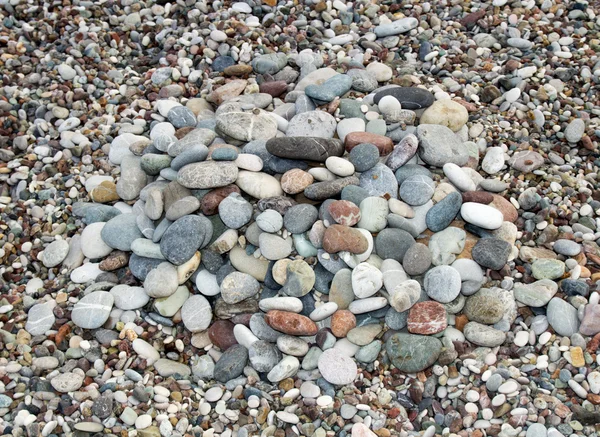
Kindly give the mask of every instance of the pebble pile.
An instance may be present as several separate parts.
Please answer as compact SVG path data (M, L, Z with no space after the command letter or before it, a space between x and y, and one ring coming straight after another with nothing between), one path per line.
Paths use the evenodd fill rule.
M570 0L417 1L413 2L322 0L172 1L146 0L35 2L0 0L2 85L0 93L0 436L279 437L417 437L542 437L599 436L600 413L600 185L598 181L600 124L600 21L597 4Z

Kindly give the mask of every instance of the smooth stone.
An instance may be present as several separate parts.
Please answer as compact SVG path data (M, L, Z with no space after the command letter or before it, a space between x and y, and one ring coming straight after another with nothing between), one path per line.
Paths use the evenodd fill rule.
M29 310L27 314L27 322L25 328L28 333L32 336L43 335L52 328L56 319L53 311L53 307L51 303L47 302L34 305Z
M463 329L463 332L467 340L479 346L494 347L502 345L506 338L506 334L503 332L492 327L477 322L471 321L466 324Z
M144 288L149 297L160 298L167 297L173 294L176 290L179 284L178 285L177 269L170 262L163 262L148 272L144 281Z
M379 233L375 239L375 250L381 259L393 259L399 262L402 262L406 252L415 243L415 239L409 233L402 229L386 228Z
M319 358L318 363L319 370L324 379L328 382L335 385L346 385L352 383L356 377L358 372L357 365L353 359L332 348L323 352Z
M122 284L124 285L118 285L112 288L110 292L114 299L114 305L118 308L124 310L133 310L141 308L147 304L149 300L149 296L145 291L143 287L132 287Z
M468 111L464 106L452 100L446 99L436 101L423 112L420 119L420 124L433 124L445 126L455 132L459 131L468 121Z
M161 252L168 261L176 265L180 265L188 261L194 255L196 251L206 246L210 241L213 235L213 226L210 220L203 216L199 215L189 215L180 218L171 224L162 236L160 243Z
M102 240L111 248L126 251L131 251L131 245L136 239L144 237L137 224L136 214L121 214L108 221L101 231Z
M392 362L397 369L403 372L412 373L419 372L428 368L437 360L442 350L442 343L437 339L432 337L402 333L396 333L388 338L386 342L386 351Z
M102 326L107 320L113 307L114 299L112 295L108 292L99 290L88 294L76 303L71 314L71 319L76 326L85 329L96 329Z
M472 259L482 266L495 270L500 270L507 262L512 251L512 245L505 241L497 238L480 238L472 249Z
M253 206L238 193L232 193L221 201L218 207L220 218L227 227L231 229L238 229L247 224L251 220L253 211Z
M191 374L191 369L186 365L182 363L168 359L161 358L154 363L154 367L160 376L165 377L170 377L174 375L180 375L183 379Z
M441 303L447 303L452 301L457 297L460 292L461 286L461 280L460 275L457 270L449 266L443 265L434 267L427 272L424 279L424 288L428 296Z
M431 253L428 247L421 243L416 243L408 249L404 256L402 265L405 271L408 275L415 276L421 275L427 271L431 265L432 259Z
M200 295L192 295L183 305L181 309L181 318L186 328L193 333L203 331L209 327L213 314L211 306L204 296Z
M402 139L394 148L393 152L388 157L385 164L393 171L395 171L410 161L417 152L418 144L418 140L416 136L412 134L409 134Z
M289 137L308 137L331 138L335 135L337 123L334 117L327 112L319 110L312 111L308 111L297 114L290 120L285 134Z
M49 244L44 250L42 256L42 261L45 267L50 268L54 267L58 265L63 262L67 256L69 252L69 244L67 241L60 239L62 240L56 240Z
M377 268L370 264L366 263L361 263L352 270L352 288L356 297L361 298L365 298L370 297L376 293L383 285L383 275Z
M360 219L357 225L360 229L365 229L373 233L377 233L383 230L387 225L387 217L389 210L388 202L383 197L368 197L360 203Z
M223 279L220 285L221 295L224 301L229 304L235 304L247 299L257 294L260 290L260 286L257 280L247 273L236 272L232 272Z
M400 186L399 195L403 201L412 206L419 206L424 204L431 199L435 190L435 183L431 178L421 175L417 175L407 178Z
M419 156L428 164L438 167L443 167L443 165L450 162L460 166L466 165L469 156L467 148L454 132L447 127L434 124L420 124L416 130L416 134L419 141Z
M344 152L344 147L342 141L338 139L328 138L322 138L312 135L303 137L295 137L289 136L285 137L273 138L267 141L266 148L268 152L280 158L295 159L302 159L320 162L325 162L330 156L342 156Z
M462 197L460 193L456 192L451 192L427 211L426 220L427 228L434 232L439 232L447 228L452 222L460 211L462 204Z
M418 19L411 17L406 18L402 18L391 23L387 24L381 24L375 28L375 34L380 38L405 33L417 27L418 25Z
M388 196L392 198L398 198L398 183L393 171L383 164L376 164L375 166L365 172L361 173L359 181L359 186L364 189L372 196Z
M308 96L318 101L325 102L330 102L336 98L345 94L351 89L353 81L351 77L344 74L338 74L326 80L321 85L312 84L307 86L304 90Z
M579 330L580 321L579 321L577 309L565 301L557 297L553 297L547 305L546 313L548 321L550 325L558 335L570 337Z
M534 278L539 280L544 279L550 279L552 280L560 278L565 274L566 267L564 262L556 259L536 259L531 265L531 272Z
M349 154L348 159L353 165L356 171L363 172L370 170L379 162L379 150L374 144L364 143L353 148Z
M251 344L248 350L250 363L257 372L268 373L282 360L282 355L275 345L263 340L259 340Z
M565 239L560 239L556 241L552 247L555 252L562 255L569 256L575 256L579 254L582 249L581 245L574 241Z
M241 170L235 182L239 188L256 199L263 199L280 196L284 194L279 181L272 176L264 173L253 172Z
M493 230L500 228L504 220L502 213L494 207L474 202L467 202L462 204L460 212L463 219L467 222L484 229Z
M238 168L234 163L225 161L224 162L208 161L203 162L197 162L185 165L177 172L177 182L186 188L197 189L207 189L221 187L234 183L238 177Z

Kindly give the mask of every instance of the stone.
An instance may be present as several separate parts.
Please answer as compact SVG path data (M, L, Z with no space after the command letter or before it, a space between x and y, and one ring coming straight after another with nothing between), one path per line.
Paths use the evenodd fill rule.
M329 253L337 253L341 251L346 251L358 254L365 252L368 248L368 242L364 235L359 230L341 225L332 225L326 229L323 238L323 248Z
M81 235L81 249L84 255L90 259L105 258L113 249L104 242L101 236L101 232L105 225L103 222L98 222L86 226Z
M186 300L181 309L181 318L186 328L193 333L203 331L208 328L212 319L213 315L211 306L204 296L200 295L192 295Z
M393 172L407 163L416 154L418 146L418 140L416 136L412 134L408 134L396 145L386 161L386 164Z
M56 376L50 380L52 387L57 391L61 393L68 393L76 391L82 386L84 378L80 373L66 372L68 373L63 373Z
M286 280L281 292L288 296L295 297L301 297L307 295L312 289L315 283L316 276L313 270L307 262L300 259L288 262L286 272Z
M282 355L275 345L266 341L259 340L251 344L248 350L250 363L256 371L267 373L271 371L282 359Z
M293 247L293 243L291 238L284 239L277 235L266 233L261 233L259 237L259 246L262 256L269 260L277 260L287 258L292 253Z
M366 66L366 71L374 76L378 82L384 82L388 81L392 78L393 74L393 70L387 65L383 63L377 62L371 62Z
M556 259L536 259L531 265L531 272L534 278L539 280L544 279L552 279L550 280L561 278L565 273L566 266L564 262Z
M300 335L304 336L315 335L318 330L317 325L307 317L298 314L277 310L272 310L267 313L265 320L270 327L285 334L292 335Z
M415 242L414 238L407 232L401 229L387 228L379 233L375 239L375 252L383 259L393 259L399 262L402 262L406 252Z
M44 250L41 259L45 267L52 268L62 263L67 256L69 252L69 244L67 241L60 239L62 240L56 240L49 244Z
M320 162L325 162L329 157L336 156L342 156L344 151L344 146L341 140L330 138L322 138L314 136L296 137L285 137L273 138L267 141L266 145L267 151L276 156L281 158L294 159L303 159Z
M402 18L391 23L387 24L381 24L375 28L375 34L380 38L386 37L392 35L396 35L408 32L418 26L418 19L411 17L406 18Z
M352 78L352 88L360 92L368 93L376 89L378 85L376 78L366 70L356 69L351 69L346 74Z
M456 192L451 192L427 211L426 220L427 228L434 232L439 232L447 228L452 222L460 211L462 204L462 197L460 193Z
M544 159L538 152L532 151L526 150L528 151L521 151L516 153L510 158L508 162L511 167L523 173L530 173L542 166L544 163Z
M75 304L71 314L71 319L76 326L85 329L96 329L102 326L107 320L113 307L114 299L110 293L105 291L94 291L85 296Z
M241 170L235 182L239 188L251 196L257 199L265 199L284 195L283 191L278 180L272 176L264 173L260 173Z
M497 238L480 238L472 249L472 259L482 266L495 270L500 270L507 262L512 251L512 245L505 241Z
M257 294L260 290L260 286L257 280L247 273L236 272L232 272L223 279L220 285L221 295L224 301L229 304L235 304L247 299Z
M182 167L177 174L177 182L186 188L197 189L208 189L226 186L235 182L238 177L238 168L234 163L225 161L218 162L214 161L206 161L188 164Z
M318 218L318 212L317 208L309 204L300 204L292 206L288 209L283 218L283 225L288 231L294 234L298 234L303 233L309 230Z
M468 120L468 111L464 106L452 100L444 99L435 102L425 110L421 116L420 121L421 124L428 124L441 125L447 127L456 133L458 131L464 126Z
M125 251L131 251L131 245L136 239L144 237L143 235L138 227L135 214L121 214L109 220L101 230L101 237L105 244L114 249Z
M407 323L408 331L413 334L430 335L442 332L447 326L447 321L446 310L442 304L432 301L418 302L410 308Z
M468 160L468 150L461 140L454 134L454 132L445 126L434 124L420 124L415 131L419 142L418 152L421 159L430 165L440 167L449 162L462 166L466 164Z
M473 191L477 189L475 182L471 178L467 172L460 167L455 164L451 163L446 163L443 167L444 173L451 183L457 188L461 191Z
M300 362L296 357L290 356L285 356L279 363L271 369L267 376L267 379L272 382L279 382L287 378L291 378L297 373L300 366Z
M504 153L503 149L500 147L490 147L486 149L486 153L481 165L481 168L487 173L491 175L497 174L503 167L505 162Z
M377 268L370 264L366 263L361 263L352 270L352 288L357 298L365 298L370 297L379 291L383 284L383 277L381 272Z
M303 170L299 169L293 169L288 171L282 176L280 181L282 190L286 193L292 195L300 193L314 182L313 176L309 173Z
M331 203L328 207L328 211L336 222L341 225L348 226L353 226L358 223L361 218L360 208L355 204L349 201L345 200L336 200Z
M502 213L494 207L474 202L467 202L462 204L460 212L463 219L467 222L484 229L493 230L500 228L504 220Z
M359 185L359 178L355 176L351 176L349 177L336 179L332 181L327 181L315 183L307 187L304 191L304 196L309 199L317 201L320 200L324 200L339 195L344 188L350 185Z
M560 239L554 242L553 249L556 253L567 256L575 256L579 254L582 249L581 245L574 241L565 239Z
M372 168L360 174L359 186L364 189L372 196L387 196L393 198L398 198L398 183L393 172L389 168L382 164L377 164Z
M321 374L326 381L335 385L344 385L351 384L357 376L358 371L356 363L352 358L345 355L333 347L323 352L319 358L318 363L318 367Z
M402 333L396 333L389 337L385 345L387 353L393 365L399 370L403 372L412 373L419 372L428 368L437 360L442 350L442 343L437 339L432 337Z
M170 262L175 265L181 265L188 261L198 250L206 246L210 241L213 235L213 228L212 224L206 217L199 215L189 215L180 218L171 224L164 233L161 239L160 244L161 253Z
M335 98L343 95L351 89L352 85L352 78L344 74L337 74L324 81L321 85L314 84L308 85L304 90L307 96L321 102L331 102Z
M32 336L43 335L52 328L56 319L53 312L53 307L51 303L47 302L45 303L40 303L35 305L30 308L27 314L27 322L25 328L28 333Z
M351 312L347 310L343 309L339 309L335 311L331 317L331 330L334 335L339 338L345 338L350 330L356 327L356 316Z
M220 218L227 227L231 229L238 229L247 224L251 220L253 211L253 206L238 193L234 192L221 201L218 208Z
M567 302L557 297L553 297L548 304L546 312L547 318L550 325L558 335L570 337L575 333L578 332L580 324L578 316L577 309L575 308Z
M429 201L433 195L435 190L435 182L430 178L423 175L416 175L408 178L400 185L399 195L403 201L412 206L417 206L422 205Z
M327 112L319 110L308 111L297 114L290 120L285 134L289 137L300 137L333 138L336 132L337 123L334 117Z
M498 294L490 289L482 289L468 298L464 309L464 313L468 318L471 321L489 325L495 324L501 320L504 314L504 305Z
M441 303L447 303L452 301L457 297L460 292L461 286L461 280L460 275L457 270L449 266L441 265L431 269L426 273L424 281L424 288L429 297Z
M233 379L241 375L248 360L248 349L240 344L232 346L224 352L215 364L214 373L214 377L216 380L224 383Z
M564 132L565 138L568 142L573 143L578 143L584 135L585 131L585 121L581 119L573 119L567 126Z
M349 154L348 159L353 165L356 171L362 172L372 169L379 161L379 149L375 145L368 143L363 143L353 147ZM390 166L386 161L386 165Z
M170 262L163 262L148 272L144 281L144 288L149 297L160 298L167 297L174 294L179 284L178 283L177 270Z
M202 155L202 146L206 147L212 143L216 136L214 130L203 128L199 128L197 129L193 129L182 138L168 145L167 150L168 154L176 159L179 155L183 154L195 148L201 157ZM204 158L200 160L206 159Z
M345 151L350 152L356 147L362 144L372 144L377 147L380 156L385 156L390 154L394 148L392 139L385 136L369 132L351 132L345 136L344 141Z
M141 308L147 304L149 300L149 296L145 291L143 287L132 287L123 284L112 288L110 292L113 296L114 300L114 305L118 308L124 310L133 310Z
M431 253L428 247L421 243L414 243L406 252L404 256L402 265L406 273L411 276L417 276L421 275L427 271L431 265L432 259Z
M466 340L479 346L490 347L494 347L502 345L506 339L506 335L504 332L489 326L474 321L470 321L464 326L463 330Z

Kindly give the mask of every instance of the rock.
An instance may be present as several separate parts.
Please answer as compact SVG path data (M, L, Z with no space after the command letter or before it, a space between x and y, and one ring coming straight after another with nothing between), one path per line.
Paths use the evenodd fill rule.
M467 340L479 346L490 347L494 347L502 345L506 338L506 334L503 332L492 327L477 322L471 321L466 324L463 329L463 332Z
M318 101L325 102L331 102L335 97L342 96L352 88L352 78L344 74L338 74L326 80L320 85L313 84L306 86L305 91L306 95Z
M317 325L307 317L298 314L277 310L272 310L267 313L265 320L270 327L285 334L292 335L300 335L304 336L315 335L318 330Z
M482 289L467 299L467 301L464 309L464 313L470 321L491 325L500 321L504 314L504 305L497 293L489 289Z
M557 279L562 277L565 273L565 269L566 267L564 262L556 259L536 259L531 265L531 272L533 277L539 280L544 279Z
M497 209L490 206L479 203L471 202L467 202L462 204L460 212L463 219L467 222L484 229L492 230L500 228L504 220L502 213Z
M383 197L368 197L360 203L360 220L358 223L358 227L369 231L370 232L376 233L384 229L387 225L387 217L389 210L388 203Z
M69 243L64 240L55 240L43 250L42 261L45 267L50 268L54 267L60 264L67 256L69 252Z
M468 120L468 111L464 106L452 100L444 99L446 100L438 100L425 110L420 119L420 124L428 124L441 125L449 128L456 133L458 131L464 126Z
M348 226L353 226L358 223L361 218L360 209L353 203L349 201L345 200L341 200L337 201L333 201L328 207L328 211L336 222L341 225Z
M383 286L383 277L381 272L375 267L367 263L361 263L352 270L352 288L357 298L366 298L375 294Z
M282 188L278 180L267 174L248 171L240 171L236 181L235 182L238 187L245 192L255 198L260 199L265 199L273 197L282 196L283 192Z
M528 150L515 153L508 161L509 165L515 169L524 173L530 173L542 166L544 163L544 158L537 152Z
M345 355L336 349L332 348L323 352L319 358L318 363L318 367L321 374L326 381L335 385L344 385L351 384L357 376L358 371L356 363L352 358Z
M256 295L260 291L260 286L257 280L247 273L236 272L232 272L223 279L220 286L221 294L224 301L229 304L235 304Z
M118 285L112 288L110 292L114 299L114 305L118 308L124 310L133 310L141 308L147 304L149 300L149 296L145 291L143 287L132 287L122 284L124 285Z
M249 362L256 371L267 373L271 371L282 359L282 355L276 346L266 341L258 340L251 345L249 349Z
M344 147L341 140L330 138L321 138L313 136L299 137L288 137L273 138L267 141L266 146L267 150L274 155L282 158L293 159L305 159L320 162L325 162L330 156L342 156L344 151Z
M212 319L212 309L209 303L203 295L192 295L183 305L181 309L181 318L186 328L193 333L203 331L208 328Z
M584 135L585 131L585 121L581 119L574 119L569 123L564 132L565 138L568 142L573 143L578 143Z
M445 229L450 225L461 209L462 203L462 196L457 192L451 192L445 197L431 208L428 211L426 215L426 223L428 228L433 232L439 232Z
M576 309L567 302L557 297L553 297L548 304L546 312L547 318L550 325L558 335L570 337L579 330L579 321Z
M395 171L409 161L416 154L418 146L418 140L416 136L412 134L408 134L395 146L392 152L388 157L385 164L393 171Z
M105 291L94 291L85 296L75 304L71 314L71 319L76 326L85 329L96 329L100 327L105 323L109 316L113 306L114 300L113 296L109 293Z
M486 154L482 162L481 166L484 171L489 174L493 175L499 172L503 168L505 160L504 157L504 150L500 147L490 147L486 149Z
M225 161L218 162L214 161L206 161L204 162L197 162L183 166L177 173L177 182L186 188L197 189L207 189L221 187L234 183L238 177L238 167L233 163Z
M378 85L376 78L366 70L356 69L351 69L346 74L352 78L352 88L360 92L368 93L376 89Z
M161 358L154 363L154 367L160 376L165 377L169 377L175 375L179 375L184 378L191 374L191 369L187 365L172 360Z
M219 215L224 224L231 229L238 229L247 224L252 219L253 208L251 204L247 201L238 193L232 193L224 199L219 205Z
M314 182L314 179L312 175L300 169L293 169L288 171L282 176L280 181L282 190L286 193L294 195L300 193Z
M106 223L98 222L89 225L85 227L81 235L82 236L81 243L81 250L86 257L90 259L105 258L113 249L104 242L101 236L101 232Z
M512 251L512 245L505 241L497 238L480 238L474 246L472 250L472 259L482 266L495 270L500 270L506 263Z
M388 65L378 62L371 62L366 66L366 71L375 77L378 82L384 82L389 81L392 77L393 73L392 69Z
M194 255L196 251L206 246L212 238L213 232L213 228L212 224L206 217L198 215L189 215L180 218L168 227L161 238L160 245L161 252L168 261L175 265L181 265L189 260Z
M443 265L441 266L437 266L431 269L426 273L424 281L424 288L429 297L441 303L447 303L452 301L457 297L460 292L461 286L461 280L460 275L457 270L449 266Z
M304 191L305 197L312 200L322 200L337 196L343 189L349 185L359 185L359 178L352 176L344 178L336 179L332 181L328 181L315 183L307 187Z
M398 183L393 172L389 168L382 164L377 164L372 168L364 172L360 175L359 183L360 187L365 189L371 196L388 196L394 198L398 198Z
M389 337L386 343L386 351L390 359L396 368L403 372L412 373L419 372L428 368L436 361L442 350L442 344L438 339L431 337L402 333L398 333Z
M101 230L101 239L111 248L125 251L131 251L131 245L136 239L144 237L143 235L138 227L135 214L121 214L109 220Z
M295 375L300 367L300 362L296 357L290 356L285 356L276 366L271 369L267 376L267 379L272 382L279 382L287 378L289 378Z
M421 243L415 243L405 253L402 266L407 274L413 276L418 276L426 272L431 265L432 259L431 253L428 247Z
M28 333L32 336L43 335L52 328L56 319L53 312L53 306L48 302L34 305L29 310L27 316L27 322L25 328Z
M178 156L190 151L190 150L200 148L201 151L202 149L201 145L206 147L212 143L216 136L216 134L213 130L204 128L199 128L191 131L182 138L174 142L167 146L167 150L168 154L176 159ZM200 155L201 157L203 153L199 151Z
M466 164L468 160L468 151L466 147L458 137L448 128L444 126L433 124L420 124L417 128L416 133L419 143L419 156L428 164L433 166L440 167L449 162L462 166Z
M327 112L319 110L309 111L300 113L294 116L289 122L286 132L287 137L310 137L328 139L332 138L335 135L337 123L334 117Z
M345 148L347 152L351 152L356 147L362 144L372 144L376 146L379 151L380 156L385 156L391 153L393 149L393 141L389 138L385 136L369 132L350 132L344 139Z
M571 240L564 239L560 239L556 241L553 246L553 249L556 253L567 256L574 256L578 255L581 251L581 245Z
M447 319L446 310L443 305L437 302L428 301L426 302L419 302L410 308L407 323L408 331L413 334L430 335L438 333L447 328Z
M401 229L386 228L378 234L375 240L375 252L383 259L393 259L399 262L402 262L406 252L415 242L414 238L407 232Z
M313 205L305 204L291 206L284 215L284 220L283 225L288 231L294 234L299 234L308 231L316 221L318 218L318 210Z
M407 18L402 18L393 22L389 24L381 24L375 28L375 34L380 38L386 37L392 35L396 35L410 31L418 26L418 19L411 17Z
M331 330L334 335L339 338L343 338L346 337L349 331L356 327L356 316L352 312L342 309L338 309L331 317Z
M326 229L323 238L323 248L329 253L337 253L341 251L346 251L358 254L365 252L368 248L368 242L364 235L359 230L351 228L347 226L337 225L332 225Z
M408 178L401 184L399 194L401 199L408 204L412 206L417 206L422 205L429 201L433 195L435 190L435 184L433 180L423 175L416 175Z
M79 373L67 372L68 373L63 373L56 376L50 380L52 387L57 391L61 393L68 393L76 391L82 386L84 378Z
M379 149L375 145L368 143L364 143L356 146L350 151L348 158L350 162L354 165L356 171L363 172L373 168L379 161ZM386 161L386 165L390 166ZM397 160L393 161L397 163Z
M214 372L214 377L216 380L224 383L233 379L241 375L248 360L248 349L240 344L232 346L223 353L215 365Z
M543 279L530 284L515 284L514 289L514 296L516 300L530 307L541 307L546 305L558 291L558 286L555 282L548 279Z

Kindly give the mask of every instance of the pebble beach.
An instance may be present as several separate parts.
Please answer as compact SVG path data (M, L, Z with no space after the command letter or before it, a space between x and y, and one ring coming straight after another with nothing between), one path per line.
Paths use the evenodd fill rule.
M600 22L598 2L578 0L409 1L343 0L177 0L0 0L0 437L108 436L113 437L598 437L600 433Z

